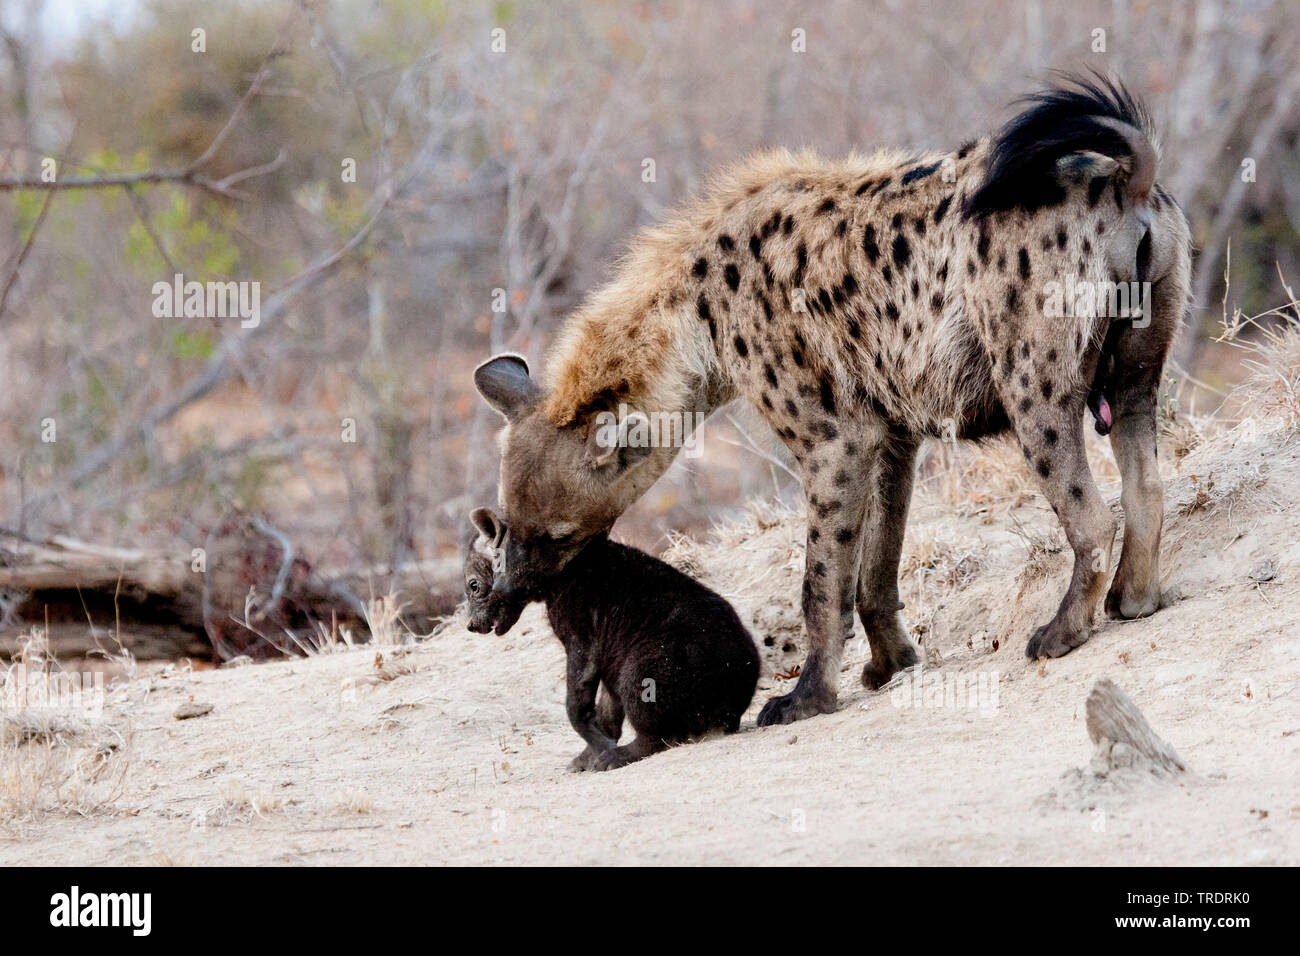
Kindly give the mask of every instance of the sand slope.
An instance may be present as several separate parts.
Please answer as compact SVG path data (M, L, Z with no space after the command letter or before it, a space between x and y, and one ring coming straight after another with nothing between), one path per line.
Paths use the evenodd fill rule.
M1232 432L1205 443L1169 472L1164 563L1168 607L1146 621L1100 623L1091 642L1065 658L1041 664L1022 658L1030 627L1050 617L1069 573L1066 553L1051 551L1052 517L1038 497L1015 507L958 513L922 488L910 523L904 588L908 619L924 635L925 682L944 679L956 698L903 706L911 674L883 692L867 693L856 680L869 651L860 639L847 652L838 713L785 727L756 730L753 719L765 698L787 684L771 675L803 658L797 613L803 534L799 517L760 510L710 543L679 542L670 555L731 597L764 645L764 676L742 733L681 748L609 774L569 774L564 767L581 746L564 717L562 652L534 607L507 638L473 635L454 625L414 648L366 648L287 662L195 673L173 668L143 676L114 691L96 727L120 735L120 786L83 815L56 808L12 818L0 831L0 864L472 864L513 863L1294 864L1300 861L1300 586L1300 443L1281 429L1244 437ZM1192 769L1176 782L1099 778L1091 771L1082 708L1092 682L1103 675L1115 680ZM208 715L179 722L172 715L188 699L214 706Z

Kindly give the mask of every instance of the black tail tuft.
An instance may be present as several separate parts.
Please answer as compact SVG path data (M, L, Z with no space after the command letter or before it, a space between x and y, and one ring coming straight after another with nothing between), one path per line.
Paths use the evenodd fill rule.
M1020 208L1030 211L1061 202L1065 193L1056 173L1056 160L1071 153L1088 150L1115 158L1135 156L1134 141L1141 142L1145 153L1151 155L1152 123L1144 106L1118 82L1093 71L1091 77L1060 73L1058 85L1020 100L1028 106L997 133L988 159L984 181L967 200L963 211L967 218L978 218L994 212ZM1135 135L1126 136L1114 123L1130 127Z

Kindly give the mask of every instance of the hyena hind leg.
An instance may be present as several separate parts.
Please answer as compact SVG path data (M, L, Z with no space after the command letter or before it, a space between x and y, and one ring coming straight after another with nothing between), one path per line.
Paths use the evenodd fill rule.
M887 683L897 671L913 666L917 661L916 650L904 631L899 618L898 571L913 483L917 443L912 438L898 438L871 452L873 476L878 493L868 498L862 530L861 557L857 586L857 609L871 648L871 660L864 668L861 681L868 689L875 690Z
M620 699L602 683L597 693L595 725L616 744L621 735L624 718L624 710ZM591 771L600 752L589 745L569 763L569 770L576 772Z
M1157 283L1152 291L1151 320L1146 328L1127 327L1118 337L1115 350L1112 400L1114 421L1110 439L1122 480L1121 501L1125 519L1121 557L1106 599L1106 610L1113 617L1134 618L1153 614L1160 606L1159 550L1163 516L1163 486L1157 462L1156 405L1166 351L1176 329L1186 291L1171 278Z

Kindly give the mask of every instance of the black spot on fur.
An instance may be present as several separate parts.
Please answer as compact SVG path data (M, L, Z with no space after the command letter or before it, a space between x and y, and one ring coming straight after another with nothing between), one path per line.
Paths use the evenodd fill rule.
M785 403L785 409L790 416L794 418L798 418L799 414L798 406L796 404L792 399L786 399Z
M990 247L990 239L988 234L981 224L977 244L977 253L981 263L987 265Z
M761 258L761 240L757 234L752 234L749 241L749 249L753 257L757 260Z
M731 252L734 250L735 244L731 236L727 234L723 234L719 236L717 241L720 248L725 252Z
M1057 431L1052 428L1047 428L1044 433L1045 442L1050 446L1055 446L1059 439Z
M1072 485L1069 490L1072 497L1076 500L1081 500L1083 496L1083 491L1081 487L1077 485Z
M1017 308L1018 302L1018 289L1013 285L1008 287L1006 298L1006 307L1009 311L1013 311Z
M1045 379L1041 382L1040 387L1044 400L1050 400L1053 392L1053 386L1051 380Z
M899 317L899 311L894 302L891 300L886 303L884 311L887 317L892 321L897 321Z
M728 263L724 270L724 277L727 285L733 292L737 290L739 285L740 279L739 271L734 263Z
M822 378L820 384L820 399L822 407L828 414L833 415L836 413L836 404L833 387L829 379Z
M1042 458L1037 461L1037 470L1039 475L1044 478L1049 478L1051 474L1051 466L1047 459Z
M764 375L769 385L775 389L778 385L778 381L773 367L769 364L764 364Z
M1095 207L1098 203L1103 192L1106 186L1109 181L1107 177L1098 176L1093 178L1089 183L1087 196L1089 207Z
M841 286L846 296L851 297L857 294L859 287L855 277L850 273L846 272L842 280Z
M1063 250L1066 248L1067 242L1067 235L1064 229L1058 229L1056 236L1056 241L1058 249Z
M733 343L737 352L742 359L747 358L749 349L745 340L741 335L737 335L734 339Z
M874 265L877 261L879 257L879 250L875 228L871 223L865 226L863 241L863 248L870 264Z
M860 323L855 319L850 318L847 323L848 332L851 338L856 340L861 338L861 330Z
M893 276L892 266L886 265L882 268L881 277L886 284L892 284Z
M854 534L853 528L843 527L836 531L836 541L841 544L848 544L853 540Z
M931 307L933 311L938 312L942 311L943 305L943 295L939 292L935 292L931 298Z
M936 225L942 222L948 210L952 200L952 196L948 195L941 200L936 207L933 214L933 220Z
M808 259L806 244L801 242L796 251L796 268L793 274L792 279L793 284L796 288L801 286Z
M939 167L940 163L936 162L932 164L916 167L906 173L901 180L902 185L907 185L913 182L927 177L935 172Z
M905 267L910 258L910 246L905 236L900 232L895 235L893 241L892 246L893 258L896 265L901 269Z
M836 206L835 200L831 198L826 198L819 206L816 213L820 215L829 213L835 210Z
M699 278L703 278L707 275L708 263L706 259L701 256L694 264L692 271L695 276Z
M1019 274L1022 280L1029 280L1031 276L1030 258L1027 251L1024 247L1020 247L1018 254L1018 264Z
M786 215L782 223L781 232L782 230L783 235L788 236L792 233L794 222L792 216Z

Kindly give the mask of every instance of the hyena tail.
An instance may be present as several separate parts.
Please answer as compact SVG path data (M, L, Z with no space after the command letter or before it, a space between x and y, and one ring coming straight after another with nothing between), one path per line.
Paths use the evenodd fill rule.
M1089 77L1058 73L1058 85L1023 98L1026 108L1005 125L994 138L981 185L967 200L963 211L969 220L1016 207L1031 211L1063 202L1066 193L1062 162L1073 154L1094 153L1116 160L1112 166L1125 169L1124 186L1130 200L1144 201L1154 183L1158 159L1158 146L1148 111L1121 83L1095 72Z

